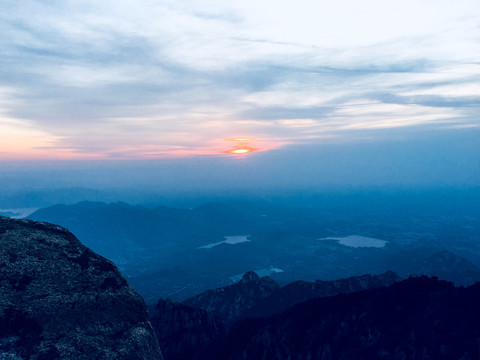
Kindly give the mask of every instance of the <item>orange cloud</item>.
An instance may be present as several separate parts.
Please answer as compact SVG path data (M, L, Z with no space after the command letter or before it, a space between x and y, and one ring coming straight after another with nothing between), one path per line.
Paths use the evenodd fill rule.
M17 120L4 118L0 118L0 161L27 160L57 160L80 159L99 158L98 154L79 153L74 149L62 146L62 137L56 136L40 130L35 129L26 121Z

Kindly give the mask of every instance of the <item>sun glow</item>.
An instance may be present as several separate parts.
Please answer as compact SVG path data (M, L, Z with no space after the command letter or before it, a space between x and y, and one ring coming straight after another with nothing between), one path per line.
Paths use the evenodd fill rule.
M243 148L241 149L236 149L229 151L229 153L238 154L243 154L253 151L249 149L245 149Z
M244 155L255 151L259 151L259 148L255 147L252 146L252 142L257 139L245 137L240 137L236 138L232 138L224 139L230 142L234 142L235 143L230 150L223 151L223 153L235 155Z
M241 142L244 141L250 141L255 139L252 138L235 138L231 139L226 139L228 140Z

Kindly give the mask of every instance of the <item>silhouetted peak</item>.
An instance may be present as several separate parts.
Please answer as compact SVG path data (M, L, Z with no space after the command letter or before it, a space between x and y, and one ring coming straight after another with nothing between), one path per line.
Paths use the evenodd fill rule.
M228 325L237 320L245 311L251 307L261 298L267 297L277 291L279 286L274 280L269 277L260 278L258 274L251 270L243 275L242 279L238 282L225 287L214 290L210 290L188 299L183 302L186 305L211 311Z
M427 260L433 263L440 264L447 264L450 266L454 265L455 266L462 266L463 268L467 268L477 270L476 266L466 259L457 255L451 251L445 250L437 252L430 256Z
M453 282L458 285L462 285L466 286L472 284L480 278L480 269L467 259L452 252L447 250L443 250L435 253L424 259L421 266L416 273L419 274L425 274L431 276L435 276Z
M249 282L258 282L260 281L260 277L259 276L256 272L252 271L248 271L243 275L241 280L240 281L244 283Z
M391 270L387 270L384 274L379 275L379 277L383 277L385 279L395 279L393 280L397 281L401 279L399 275L395 272Z

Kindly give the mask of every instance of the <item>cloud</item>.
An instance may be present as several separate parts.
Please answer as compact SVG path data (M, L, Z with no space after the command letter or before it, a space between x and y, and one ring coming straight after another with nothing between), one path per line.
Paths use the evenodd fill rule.
M63 149L87 156L135 157L147 153L151 155L212 153L223 148L222 139L232 137L255 137L269 143L263 148L277 148L278 144L314 142L326 138L356 137L353 129L403 128L425 125L441 129L448 123L457 127L475 124L480 95L480 66L477 61L480 50L476 14L480 14L480 7L474 2L463 0L453 10L444 0L433 6L410 1L398 5L370 0L361 6L351 1L344 14L334 1L319 4L301 0L301 7L249 1L233 4L195 0L188 7L173 1L108 1L63 2L7 1L0 17L0 30L4 36L0 49L0 79L5 91L0 93L0 111L8 118L28 122L30 128L56 141L49 142L51 150Z

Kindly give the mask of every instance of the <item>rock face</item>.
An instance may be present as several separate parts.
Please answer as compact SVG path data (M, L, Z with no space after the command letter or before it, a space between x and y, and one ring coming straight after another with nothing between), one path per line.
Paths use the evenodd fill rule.
M243 319L233 326L226 337L211 344L193 359L198 360L207 360L273 359L280 360L295 359L300 360L319 359L361 360L378 359L447 360L454 359L471 360L480 358L480 283L464 288L455 288L451 283L423 276L408 279L387 287L310 300L299 304L281 314L264 319Z
M260 278L255 272L251 271L244 274L241 280L234 284L214 290L210 290L182 302L186 305L206 310L211 311L223 321L226 325L230 325L243 316L246 310L250 309L257 301L270 295L279 289L279 285L269 277Z
M167 360L182 360L191 359L192 355L200 350L207 344L219 337L225 335L225 326L210 312L200 309L193 308L170 300L160 300L153 311L151 311L151 322L158 339L164 355Z
M158 343L154 335L143 300L128 284L111 262L99 256L84 246L67 230L58 226L26 220L16 220L0 217L0 358L37 360L58 359L163 359Z

